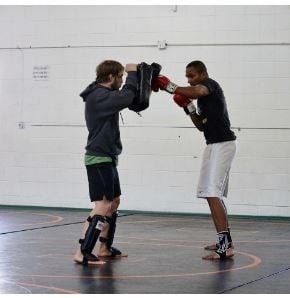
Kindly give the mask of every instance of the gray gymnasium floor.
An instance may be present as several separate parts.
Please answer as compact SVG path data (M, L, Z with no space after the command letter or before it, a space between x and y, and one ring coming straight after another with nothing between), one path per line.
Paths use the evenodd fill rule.
M200 258L205 253L203 246L212 242L216 238L212 222L209 216L167 215L120 213L115 241L115 246L128 253L128 258L109 260L103 265L92 267L84 267L73 262L72 257L75 251L82 227L82 223L89 213L84 211L26 208L0 207L0 293L104 293L120 294L143 293L152 294L167 293L227 293L234 294L245 293L290 293L290 219L260 218L231 218L230 220L236 254L234 258L222 261L205 261Z

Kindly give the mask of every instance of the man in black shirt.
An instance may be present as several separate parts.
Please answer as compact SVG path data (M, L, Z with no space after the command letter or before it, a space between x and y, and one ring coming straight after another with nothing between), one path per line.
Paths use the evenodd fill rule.
M234 256L233 246L228 223L227 211L224 203L223 198L227 196L229 172L236 150L235 134L230 128L230 122L224 95L222 90L218 83L209 77L204 63L200 61L193 61L186 66L186 76L190 85L189 87L180 87L170 81L167 77L160 75L153 81L153 90L157 92L159 88L168 92L174 95L173 99L190 117L193 123L199 130L203 131L207 146L204 151L199 181L197 189L197 197L203 198L207 199L211 213L218 235L217 243L212 244L205 247L206 250L211 250L211 253L203 257L203 259L210 260L229 258ZM193 100L197 100L198 113L197 113Z

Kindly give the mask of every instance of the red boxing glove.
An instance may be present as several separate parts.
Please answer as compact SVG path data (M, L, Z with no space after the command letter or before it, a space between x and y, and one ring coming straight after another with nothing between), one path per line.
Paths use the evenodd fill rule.
M185 109L186 114L194 114L196 113L196 109L194 103L189 99L185 96L176 94L173 97L173 99L177 105Z
M173 99L177 105L178 105L183 108L186 107L187 107L187 105L191 102L186 96L175 94L173 97Z
M171 94L173 94L177 88L179 86L169 80L168 78L162 75L160 75L155 78L153 83L154 85L162 90L164 90ZM153 87L152 89L154 90Z

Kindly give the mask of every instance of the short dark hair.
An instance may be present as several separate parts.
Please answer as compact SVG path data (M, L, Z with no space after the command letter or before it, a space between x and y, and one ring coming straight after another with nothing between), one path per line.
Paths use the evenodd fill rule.
M106 60L102 62L96 67L96 81L99 83L105 83L109 81L109 76L110 74L114 76L118 75L120 72L124 70L124 68L121 63L117 62L119 61L110 60Z
M186 67L187 68L191 68L191 67L195 69L198 73L202 74L206 74L204 75L208 76L207 69L204 63L201 61L195 60L197 61L193 61L189 63Z

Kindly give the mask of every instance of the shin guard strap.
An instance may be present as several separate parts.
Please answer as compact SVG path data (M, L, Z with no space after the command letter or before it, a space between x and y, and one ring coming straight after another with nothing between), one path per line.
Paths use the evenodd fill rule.
M99 237L99 241L102 243L106 243L108 239L104 237Z

